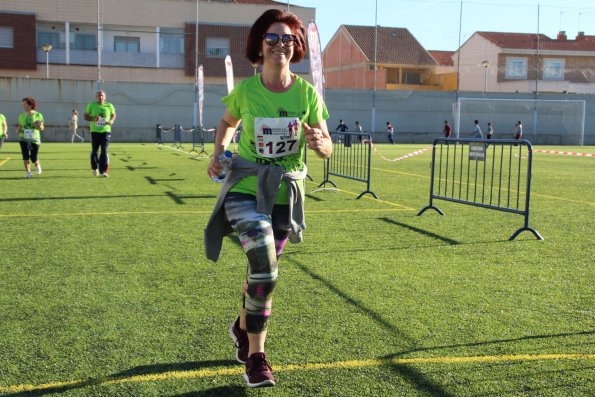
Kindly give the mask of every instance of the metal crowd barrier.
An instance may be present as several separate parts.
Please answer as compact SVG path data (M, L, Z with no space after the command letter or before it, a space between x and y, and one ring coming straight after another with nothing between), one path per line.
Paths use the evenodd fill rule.
M531 182L532 170L532 144L526 140L503 139L489 140L440 138L434 141L432 155L430 193L429 205L423 208L417 215L421 215L430 208L444 216L444 212L434 205L435 199L464 204L518 214L524 216L524 225L515 232L508 240L514 240L523 230L531 231L537 239L543 240L542 236L534 229L529 226Z
M324 181L319 185L319 189L329 183L334 187L338 186L330 179L330 176L336 176L366 183L366 190L359 194L357 199L361 198L365 193L369 194L378 199L378 197L370 188L371 164L371 146L369 143L371 138L370 134L361 133L337 132L330 133L333 144L333 152L330 158L325 161ZM360 143L359 137L363 137L364 143Z
M181 141L181 134L182 130L180 125L176 124L171 128L165 128L160 124L156 124L156 144L160 145L164 144L164 133L168 133L173 132L173 144L170 146L177 148L182 148Z

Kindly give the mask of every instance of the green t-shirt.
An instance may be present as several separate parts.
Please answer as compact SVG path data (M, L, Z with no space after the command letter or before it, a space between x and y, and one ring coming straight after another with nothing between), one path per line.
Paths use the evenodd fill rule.
M19 133L19 141L32 142L30 143L41 144L41 132L35 124L35 121L39 121L43 124L44 119L42 114L34 110L30 116L25 112L19 115L18 121L20 126Z
M101 119L97 121L91 121L90 128L90 132L107 133L111 132L111 126L107 122L111 119L112 115L116 113L115 108L111 103L105 102L101 105L95 101L88 103L85 111L89 116L94 117L100 117Z
M281 166L287 171L298 171L304 168L303 158L306 142L303 132L302 123L306 122L310 125L326 120L329 116L326 106L312 85L296 75L294 84L287 92L279 93L269 91L262 83L260 73L239 83L230 94L222 99L230 114L242 121L242 131L239 144L239 156L247 160L263 164L273 164ZM257 176L248 176L237 183L230 191L256 195ZM277 204L287 204L287 183L282 181L276 201Z
M7 137L7 132L4 128L4 126L6 122L5 116L4 115L0 113L0 139Z

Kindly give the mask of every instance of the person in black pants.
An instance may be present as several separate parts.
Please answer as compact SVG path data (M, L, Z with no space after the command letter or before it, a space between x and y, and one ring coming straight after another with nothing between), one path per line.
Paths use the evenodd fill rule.
M108 149L111 133L111 128L116 118L116 113L115 108L112 104L105 101L106 97L105 91L99 90L96 94L96 100L88 104L84 116L85 120L90 121L90 128L92 145L91 160L91 166L94 176L108 177L109 160L108 153ZM101 153L98 157L98 151L101 147Z
M341 119L335 131L338 131L346 133L348 130L349 129L342 119ZM350 147L351 145L351 137L349 134L345 134L344 137L344 144L346 147Z

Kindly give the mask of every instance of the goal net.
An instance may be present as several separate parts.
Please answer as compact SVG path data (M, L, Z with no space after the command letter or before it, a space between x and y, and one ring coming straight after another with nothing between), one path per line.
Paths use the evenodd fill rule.
M485 137L488 122L492 123L494 131L493 139L509 139L513 137L515 123L520 120L523 126L523 138L529 140L534 144L551 145L583 145L584 137L585 111L585 100L543 100L488 98L459 98L457 102L453 104L454 130L456 137L465 138L472 137L471 132L474 126L474 120L478 120Z

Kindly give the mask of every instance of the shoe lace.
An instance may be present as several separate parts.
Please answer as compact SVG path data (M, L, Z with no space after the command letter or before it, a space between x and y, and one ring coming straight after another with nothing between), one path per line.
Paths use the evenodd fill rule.
M262 372L267 372L272 371L272 368L268 361L264 355L256 355L253 360L253 364L251 370L251 371Z

